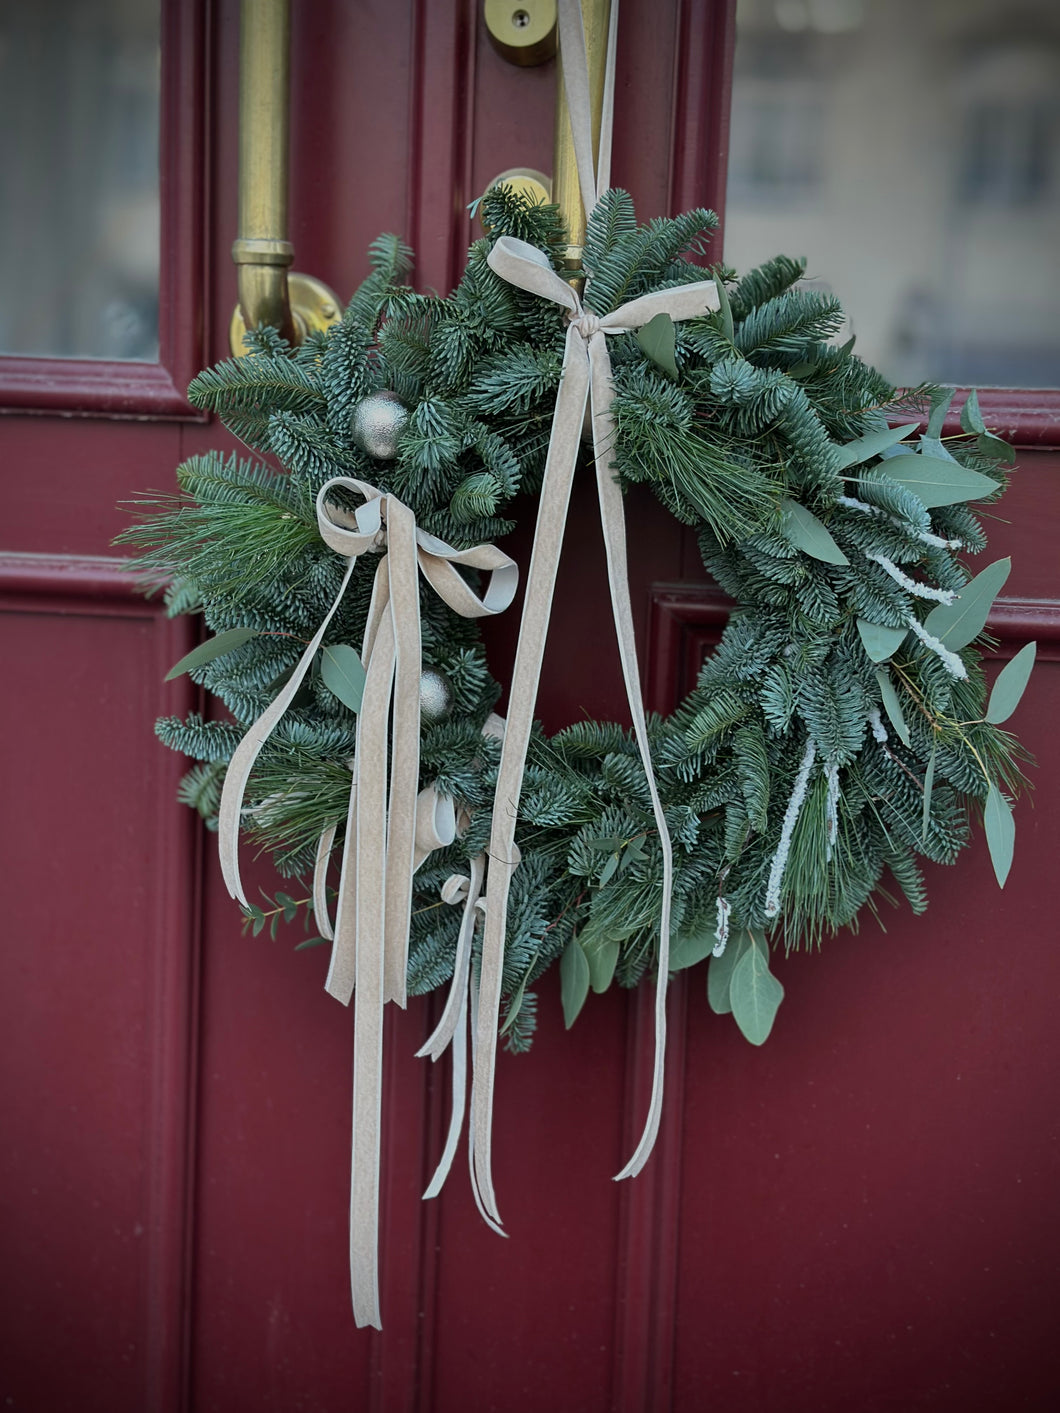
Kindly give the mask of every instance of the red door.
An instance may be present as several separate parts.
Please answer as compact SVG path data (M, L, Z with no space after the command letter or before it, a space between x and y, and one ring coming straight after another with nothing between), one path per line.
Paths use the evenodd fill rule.
M1049 890L1057 839L1049 798L1060 783L1060 750L1050 729L1060 689L1055 394L984 394L988 420L1019 439L1021 469L991 543L1016 566L995 623L1003 654L1036 637L1042 661L1015 724L1036 758L1036 807L1020 806L1017 860L1004 895L997 892L981 842L958 870L934 870L931 911L914 924L902 912L778 965L788 996L769 1044L756 1051L709 1011L698 968L673 988L666 1118L657 1153L639 1180L613 1184L645 1102L648 1014L640 998L608 992L564 1032L555 982L542 987L540 1031L529 1056L500 1060L495 1173L510 1239L493 1237L455 1176L439 1201L418 1200L442 1145L446 1079L412 1057L429 1028L431 1005L417 1000L387 1030L382 1335L353 1329L345 1268L351 1020L323 991L324 957L242 934L207 839L173 799L182 766L153 739L154 716L195 707L191 688L161 683L191 629L132 593L109 544L125 520L116 503L171 483L176 462L224 437L186 408L179 392L200 363L224 357L235 284L227 250L235 232L237 0L165 0L162 17L160 355L143 361L10 355L0 360L4 485L0 588L4 660L6 932L0 997L3 1406L35 1413L154 1410L619 1410L725 1408L735 1413L1051 1409L1056 1394L1051 1307L1056 1295L1056 924ZM473 0L293 6L292 231L298 266L347 294L365 271L364 248L380 230L399 230L417 250L420 287L451 287L471 233L466 204L504 168L549 168L555 67L512 68L490 46ZM640 216L723 202L733 7L719 0L626 0L622 16L614 181L633 190ZM651 705L669 710L724 620L688 536L647 498L636 502L632 578ZM553 623L540 711L547 725L623 713L619 663L606 634L585 638L585 621L606 621L605 571L589 488L576 490L557 602L585 605ZM510 664L514 624L499 624L490 644L499 678ZM510 549L525 565L533 505Z

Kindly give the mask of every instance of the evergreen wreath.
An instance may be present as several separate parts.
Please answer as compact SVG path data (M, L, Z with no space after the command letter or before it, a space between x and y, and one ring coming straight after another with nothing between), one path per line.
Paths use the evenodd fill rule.
M843 320L837 300L801 284L805 263L782 255L740 277L717 265L718 313L675 323L665 316L610 342L615 392L613 466L623 487L645 483L676 518L697 529L704 566L737 606L695 689L670 717L650 722L652 756L674 850L672 972L710 957L709 1000L756 1044L767 1038L783 990L768 969L770 947L809 947L878 908L888 874L918 914L928 903L918 859L954 863L981 814L999 884L1009 871L1023 751L1003 728L1031 671L1033 644L1004 669L988 697L981 659L987 613L1009 570L1002 560L972 577L959 555L983 552L987 537L969 502L992 503L1003 493L1012 449L985 429L973 392L961 412L962 435L942 438L951 392L928 386L900 392L834 338ZM461 283L447 299L410 289L411 252L390 235L373 243L371 272L336 327L294 349L267 327L247 334L247 354L198 375L190 389L256 456L195 455L178 469L179 494L148 496L121 542L137 547L136 570L164 588L170 614L201 613L214 636L177 665L225 706L233 719L160 719L159 738L195 760L179 792L214 828L225 767L240 739L276 695L337 595L344 562L320 540L314 506L319 488L338 475L371 481L411 506L419 527L462 549L509 532L514 499L539 487L563 356L563 311L497 277L485 257L502 235L534 244L558 271L565 234L557 207L534 205L502 186L481 198L487 238L473 244ZM585 720L550 737L535 727L521 802L504 963L506 1046L525 1050L535 1027L534 983L558 960L568 1026L592 989L637 985L657 963L661 856L642 763L630 734L614 724ZM244 831L298 887L245 910L254 933L299 919L312 931L312 894L306 883L323 832L341 844L355 740L359 660L372 584L356 573L328 628L317 663L257 760L248 787ZM467 828L416 872L406 984L415 995L444 985L452 975L461 915L438 900L443 883L486 849L500 746L483 728L499 696L475 625L424 591L421 778L452 799ZM600 316L638 295L704 279L705 242L717 219L704 209L638 226L628 194L609 190L587 223L585 307ZM384 392L404 408L392 458L379 460L353 423Z

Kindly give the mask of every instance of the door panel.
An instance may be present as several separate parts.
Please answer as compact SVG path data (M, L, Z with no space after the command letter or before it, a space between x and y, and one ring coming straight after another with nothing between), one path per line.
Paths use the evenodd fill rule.
M0 564L0 641L4 662L17 665L16 690L4 694L6 931L0 1001L3 1155L0 1167L5 1289L3 1391L10 1407L44 1410L176 1407L163 1391L179 1374L191 1101L196 839L171 805L180 767L159 754L150 726L154 711L185 708L184 693L159 686L168 663L190 643L189 625L166 621L157 608L131 598L127 580L106 561L7 555Z
M4 419L3 623L13 676L4 848L13 898L5 966L7 1291L0 1389L16 1409L209 1410L645 1410L723 1405L734 1413L1048 1407L1057 1240L1047 1204L1056 1179L1051 1009L1059 977L1046 881L1058 840L1047 800L1060 772L1049 729L1057 695L1056 456L1027 451L991 547L1016 559L997 628L1006 654L1032 635L1048 650L1015 724L1036 756L1037 807L1021 804L1013 878L999 895L981 844L957 871L935 870L928 917L887 910L884 922L778 964L788 995L770 1043L758 1052L707 1009L700 970L673 986L666 1114L658 1151L636 1182L614 1184L648 1103L649 998L595 996L571 1033L563 1030L556 979L541 987L540 1030L530 1055L500 1057L496 1149L498 1198L511 1235L498 1240L476 1216L460 1158L442 1198L420 1202L448 1122L448 1071L413 1058L438 1005L423 999L388 1020L384 1150L383 1335L354 1330L348 1308L347 1238L351 1017L323 993L324 955L243 933L207 840L171 799L182 766L153 740L152 717L195 705L191 690L160 681L190 632L135 596L105 557L124 516L115 503L149 487L169 487L180 457L227 442L219 427L132 403L133 418L21 416ZM294 8L292 226L297 266L347 295L366 271L365 245L382 230L398 230L417 248L417 283L446 291L457 278L473 231L466 207L492 175L514 165L548 168L554 69L511 69L493 52L473 0L322 1ZM624 3L614 176L633 190L641 217L723 199L732 6L700 0ZM218 0L205 12L175 1L165 9L170 61L202 91L167 178L185 215L171 246L185 282L162 315L221 359L234 298L237 0ZM693 539L644 496L630 504L632 579L649 705L669 711L720 630L725 608L705 590ZM617 657L606 631L586 643L585 622L607 622L605 575L591 487L575 488L539 713L552 729L583 714L625 716ZM1026 395L1001 401L1040 448L1055 445L1051 405ZM502 681L514 652L515 620L490 625L491 658ZM535 506L526 500L510 550L526 565ZM83 411L76 369L67 369L68 411Z

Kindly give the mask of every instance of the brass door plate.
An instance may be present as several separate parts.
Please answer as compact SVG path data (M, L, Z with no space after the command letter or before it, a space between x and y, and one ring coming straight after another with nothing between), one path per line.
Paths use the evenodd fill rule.
M287 276L289 296L297 343L301 343L309 333L323 332L341 320L342 310L338 298L330 288L314 277L291 271ZM237 303L230 324L230 344L233 356L242 358L247 352L243 340L246 330L242 309Z
M520 66L534 66L547 61L555 55L557 46L557 0L485 0L484 8L486 25L494 47L507 61Z

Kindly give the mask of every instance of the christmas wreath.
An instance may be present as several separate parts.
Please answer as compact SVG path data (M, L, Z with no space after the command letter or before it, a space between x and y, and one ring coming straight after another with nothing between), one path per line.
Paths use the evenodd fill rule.
M254 932L298 919L333 949L328 990L355 1003L354 1303L359 1322L379 1323L374 1256L381 1003L449 986L444 1016L423 1053L454 1049L454 1117L432 1196L452 1161L463 1113L468 1017L474 1037L472 1184L487 1221L500 1222L488 1173L493 1046L526 1049L535 1023L534 983L558 962L568 1026L590 992L653 978L657 988L657 1084L645 1137L625 1174L643 1165L658 1123L666 975L709 957L709 1000L756 1044L766 1039L783 991L768 969L770 948L810 946L876 908L889 878L919 913L927 901L918 858L952 864L981 814L999 883L1008 871L1022 752L1003 726L1027 682L1034 647L1022 650L987 693L980 652L987 613L1009 570L1004 559L972 575L961 556L983 552L987 536L970 506L1001 495L1012 451L984 428L973 393L963 405L960 436L942 437L951 394L930 386L900 392L834 338L843 320L837 300L802 284L803 262L781 256L743 275L699 264L716 217L704 209L638 226L627 194L604 189L588 217L581 299L560 264L562 217L501 187L481 199L487 237L473 244L461 284L445 299L409 288L411 253L392 236L374 243L371 272L336 327L292 349L270 328L247 334L247 352L196 377L188 396L217 415L256 456L195 455L178 470L179 494L151 497L122 540L137 547L139 571L164 584L170 613L202 613L213 636L178 665L225 706L232 719L161 719L160 739L195 760L180 793L220 833L225 874ZM620 640L636 730L585 720L551 736L530 725L565 510L587 401L591 402L597 473ZM620 489L647 485L674 516L697 530L705 567L736 606L692 693L669 718L642 721L624 570ZM498 548L526 494L543 496L506 729L475 620L511 602L516 570ZM243 894L234 847L240 828L297 887L254 902Z

